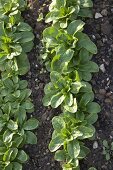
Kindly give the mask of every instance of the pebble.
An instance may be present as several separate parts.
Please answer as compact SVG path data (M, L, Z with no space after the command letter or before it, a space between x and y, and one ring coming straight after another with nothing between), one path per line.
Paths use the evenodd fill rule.
M102 39L103 43L104 43L108 41L107 38L104 38Z
M96 39L95 35L92 35L92 38L95 39Z
M44 84L43 83L39 83L39 88L42 89Z
M102 18L103 17L100 13L96 13L95 15L95 19Z
M105 23L101 24L101 29L102 33L106 34L107 35L111 34L112 29L112 25L108 22L110 21L106 21Z
M106 90L104 89L100 89L99 92L100 94L105 95L106 94Z
M103 16L107 16L108 13L106 9L103 9L101 12L101 13Z
M113 12L113 8L111 8L111 12Z
M108 98L106 98L105 101L105 103L112 103L112 101Z
M102 64L100 65L100 69L104 74L106 70L105 71L105 67L104 64Z
M98 142L96 140L93 144L93 149L97 149L98 147Z

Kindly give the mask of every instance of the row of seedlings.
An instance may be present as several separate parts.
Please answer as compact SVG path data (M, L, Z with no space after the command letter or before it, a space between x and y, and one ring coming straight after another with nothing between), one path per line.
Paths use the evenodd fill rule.
M87 17L92 17L91 8L93 4L91 0L53 0L49 7L49 12L46 17L46 22L48 23L52 22L52 25L44 30L43 35L43 42L45 49L44 53L42 56L45 61L46 67L50 74L50 82L46 85L44 89L45 95L43 101L44 106L50 106L53 108L57 108L61 105L61 112L62 112L59 116L55 116L52 120L54 131L52 135L52 139L49 145L50 152L55 152L55 160L60 161L62 166L63 170L80 170L79 160L84 159L89 152L89 149L85 146L84 141L86 139L91 139L95 133L95 129L93 125L97 120L98 116L97 113L100 112L100 107L94 100L94 94L92 90L92 86L88 83L92 77L91 73L98 72L99 70L98 66L95 62L91 61L93 54L97 54L97 47L83 31L85 23L80 19Z
M22 148L26 144L36 144L37 140L36 136L31 130L35 129L38 125L38 121L34 118L27 119L27 113L32 113L34 108L30 96L32 91L28 88L28 84L26 80L21 80L19 76L25 75L29 71L30 67L29 61L26 54L28 52L32 49L34 36L31 28L28 24L24 22L21 16L21 12L25 9L26 5L26 1L22 0L0 0L0 69L1 73L0 84L0 170L22 170L22 164L28 160L28 156Z

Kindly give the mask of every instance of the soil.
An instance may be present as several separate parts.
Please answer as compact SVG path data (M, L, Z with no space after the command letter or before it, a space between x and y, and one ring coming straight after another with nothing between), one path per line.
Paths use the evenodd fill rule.
M102 141L105 139L109 142L109 145L113 140L113 0L94 0L94 6L93 10L94 14L94 19L87 19L86 22L85 31L96 44L98 48L98 54L93 57L93 59L100 67L100 72L94 75L91 82L95 93L95 101L101 105L102 110L99 114L99 118L95 125L96 131L95 140L86 141L86 145L91 149L91 152L85 160L81 162L81 170L88 170L89 167L94 167L98 170L113 170L113 155L111 152L111 158L108 162L105 157L102 153L103 149ZM33 49L28 55L31 66L31 71L25 76L29 83L29 86L32 90L32 97L34 104L35 108L35 112L28 116L33 116L37 118L40 122L40 126L35 132L37 136L38 140L38 145L25 146L25 149L28 154L30 158L28 162L24 166L23 170L61 170L60 164L54 160L54 154L50 153L49 148L48 150L48 145L50 141L52 132L53 131L51 123L52 118L60 112L57 110L53 110L50 108L45 108L42 103L44 85L49 81L49 73L47 73L43 63L40 56L40 51L42 47L41 38L42 40L42 32L48 25L43 22L37 22L37 19L40 12L45 16L48 10L49 1L41 0L29 0L30 8L23 13L24 20L31 25L35 34L34 47Z

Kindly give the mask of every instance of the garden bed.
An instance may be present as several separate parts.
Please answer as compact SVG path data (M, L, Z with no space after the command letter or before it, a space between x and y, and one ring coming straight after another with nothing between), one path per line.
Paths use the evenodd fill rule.
M113 66L113 20L113 4L112 0L107 1L105 0L94 0L94 19L87 19L86 22L85 31L96 44L98 49L98 54L95 56L93 58L100 67L100 72L94 75L91 82L95 93L95 101L101 105L102 109L101 113L99 113L99 118L95 125L96 129L96 136L95 140L90 142L86 142L88 147L91 149L91 152L85 160L81 162L81 170L88 170L89 167L93 166L100 170L113 170L113 161L112 157L108 162L102 153L102 142L105 138L108 142L112 142L113 138ZM48 145L51 139L51 135L53 130L51 123L52 117L58 114L58 111L54 110L50 108L45 108L42 103L43 93L43 89L45 85L49 80L49 74L44 70L46 70L39 56L41 47L42 32L47 25L43 22L37 22L38 14L40 13L39 8L45 15L48 10L48 2L40 0L39 2L35 2L31 3L31 8L27 11L23 13L26 22L30 24L34 31L35 36L36 36L35 40L35 44L33 50L29 54L29 58L31 66L31 71L27 74L26 78L29 82L29 86L32 90L32 97L35 107L35 111L32 115L40 120L40 126L35 132L37 136L38 140L38 144L31 146L26 146L25 149L30 157L29 161L24 166L24 170L60 170L61 168L58 162L54 161L54 155L50 153L49 148L48 150ZM46 5L43 7L44 2Z

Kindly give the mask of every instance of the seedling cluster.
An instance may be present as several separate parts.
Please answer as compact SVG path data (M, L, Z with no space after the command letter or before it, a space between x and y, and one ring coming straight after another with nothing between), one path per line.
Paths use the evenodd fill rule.
M31 28L28 24L24 22L23 18L21 16L21 11L25 10L26 5L26 1L22 0L0 0L0 71L1 75L0 84L0 170L22 170L22 164L28 160L28 156L22 148L26 144L37 144L37 139L35 135L31 130L34 130L38 125L38 121L34 118L27 119L27 113L32 113L34 109L30 96L32 91L28 88L28 84L26 80L21 80L21 76L26 74L29 70L30 66L29 61L26 54L28 52L32 49L34 36Z
M61 105L61 115L53 117L52 123L54 130L51 141L49 145L50 152L55 152L55 159L60 162L63 170L80 170L79 160L84 159L89 152L89 149L85 146L84 141L85 139L89 139L93 137L95 133L95 129L93 125L97 121L98 117L97 113L101 112L100 111L100 107L98 103L94 102L94 94L90 83L89 82L92 77L92 73L98 72L99 70L98 66L95 62L91 61L93 55L97 53L97 47L91 40L83 31L85 23L82 20L83 18L88 17L92 17L91 9L93 6L92 0L70 0L53 0L49 7L49 12L46 17L46 23L53 23L43 31L43 42L45 49L43 56L42 56L45 61L46 67L50 74L50 82L46 85L44 89L45 95L43 101L44 106L50 106L53 108L57 108Z

